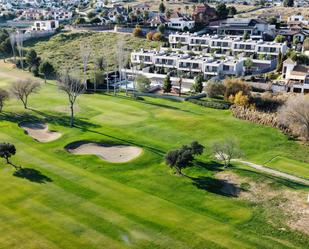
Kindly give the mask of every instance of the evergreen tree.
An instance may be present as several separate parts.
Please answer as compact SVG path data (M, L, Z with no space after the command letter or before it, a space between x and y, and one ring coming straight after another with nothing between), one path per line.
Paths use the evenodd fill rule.
M281 52L279 52L277 63L277 69L276 67L277 72L281 72L282 71L283 63L283 57Z
M195 93L201 93L203 90L203 81L204 79L202 74L199 74L195 79L195 83L193 85L193 89Z
M172 88L172 83L169 75L168 74L164 80L163 88L163 92L165 93L170 93Z
M164 13L166 9L165 5L164 4L162 0L159 6L159 11L160 13Z

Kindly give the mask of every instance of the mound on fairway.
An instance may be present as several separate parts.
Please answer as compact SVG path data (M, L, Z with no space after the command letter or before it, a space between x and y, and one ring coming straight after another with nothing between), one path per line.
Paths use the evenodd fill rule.
M53 131L49 131L48 126L47 124L40 122L34 122L32 123L28 122L24 122L19 124L20 127L25 130L26 134L30 136L36 140L43 143L50 142L56 140L61 137L62 134L58 132Z
M141 148L133 146L114 144L116 145L87 141L77 141L79 142L74 142L70 144L65 147L66 150L73 154L80 155L95 155L106 161L114 163L124 163L136 158L141 154L142 150Z

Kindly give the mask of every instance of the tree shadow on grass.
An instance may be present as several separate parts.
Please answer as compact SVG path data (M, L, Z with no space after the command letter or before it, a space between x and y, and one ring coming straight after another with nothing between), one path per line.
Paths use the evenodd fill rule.
M235 171L236 170L240 173L247 176L255 177L262 180L268 179L269 180L275 184L279 184L294 189L305 189L303 188L309 189L309 186L305 184L300 183L287 179L276 176L274 176L264 172L255 172L254 170L238 168L239 167L235 167Z
M196 177L194 178L190 177L193 182L193 185L200 189L213 193L224 196L229 197L237 197L240 193L242 189L240 188L236 185L225 180L216 179L211 177L205 176L201 176L203 177Z
M0 113L0 121L7 121L15 123L28 122L42 122L42 121L56 125L65 126L69 127L70 117L63 114L50 114L33 109L28 109L40 115L41 117L34 115L30 113L21 113L21 114L9 112L4 112ZM104 136L124 143L147 149L152 152L159 155L163 156L166 152L150 146L137 143L119 137L113 136L93 129L102 127L100 125L94 124L90 122L85 119L80 119L76 117L74 119L74 127L86 132L89 132Z
M209 171L215 172L219 172L223 171L223 165L217 162L212 160L213 161L202 162L204 161L195 161L194 164L195 166L200 167Z
M141 100L136 100L130 97L129 97L118 95L112 97L116 97L121 98L128 100L130 100L135 102L140 103L157 107L164 108L177 111L191 113L191 114L202 115L188 110L184 110L180 108L174 106L158 103L151 101L143 99ZM172 102L181 103L181 101L170 99L164 99ZM154 96L153 98L155 98Z
M16 170L13 175L20 178L26 179L32 182L43 184L43 183L52 182L52 179L44 175L39 171L35 169L27 168L21 168L17 170Z
M42 117L39 117L30 113L22 113L2 112L0 115L0 121L7 121L15 123L28 122L42 122L42 121L50 123L55 125L68 126L69 126L70 122L70 117L64 114L50 114L32 109L28 109L40 115ZM74 118L75 126L82 128L96 128L100 127L99 125L91 123L92 122L87 121L87 119L81 119L76 117Z

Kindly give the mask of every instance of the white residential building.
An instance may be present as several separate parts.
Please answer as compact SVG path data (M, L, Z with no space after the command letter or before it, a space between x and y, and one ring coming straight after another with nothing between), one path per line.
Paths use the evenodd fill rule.
M203 74L204 78L207 79L215 77L230 76L241 76L243 73L244 59L233 59L235 58L217 59L212 57L202 56L194 56L186 54L170 53L163 51L149 51L139 50L141 51L136 51L131 54L131 62L136 65L140 65L141 69L150 66L152 66L157 69L163 69L161 68L171 69L171 71L176 70L185 74L189 74L193 77L199 74Z
M178 12L174 12L169 19L167 23L167 26L170 28L182 31L188 31L194 28L195 24L195 21L194 21L188 17Z
M47 20L45 21L35 21L33 25L31 26L30 31L55 31L59 26L59 21L55 20Z
M302 65L298 65L297 63L290 59L287 59L283 64L282 77L285 81L286 91L291 92L305 93L309 93L309 66Z
M280 52L281 54L285 54L287 50L287 46L286 43L267 42L260 40L259 41L253 40L243 40L239 38L226 37L212 36L206 35L202 36L198 36L195 34L184 33L180 34L176 33L169 36L169 42L173 48L179 47L186 46L185 50L199 50L201 51L207 48L215 50L221 50L221 53L225 53L226 51L230 51L235 54L242 52L249 53L264 54L274 56L278 56Z

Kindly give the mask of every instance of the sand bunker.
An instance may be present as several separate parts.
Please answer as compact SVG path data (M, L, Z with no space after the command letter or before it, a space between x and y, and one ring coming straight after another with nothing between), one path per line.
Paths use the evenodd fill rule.
M78 142L72 143L66 146L66 150L73 154L80 155L95 155L109 162L116 163L124 163L138 157L142 153L142 149L138 147L125 145L116 145L106 144L88 141L82 141Z
M56 140L61 137L61 133L53 131L49 131L48 126L49 125L40 122L37 122L33 123L22 123L21 122L20 127L25 130L26 134L30 136L36 140L43 143L50 142Z

